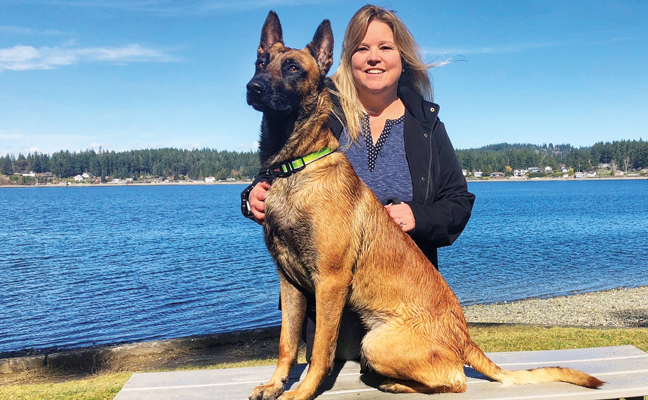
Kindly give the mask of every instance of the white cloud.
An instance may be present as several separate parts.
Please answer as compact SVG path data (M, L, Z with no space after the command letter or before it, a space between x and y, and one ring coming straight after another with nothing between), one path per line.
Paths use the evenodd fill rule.
M46 30L44 31L27 28L12 26L0 26L0 33L11 35L38 35L49 36L62 35L65 33L55 30Z
M478 47L456 48L422 48L422 52L426 55L457 55L480 54L507 54L520 53L531 50L574 45L585 46L596 46L613 44L619 42L630 40L631 38L619 37L602 40L594 40L590 41L580 40L569 40L550 42L539 42L519 43L498 45Z
M0 130L0 139L5 140L15 139L19 139L24 137L24 134L20 133L9 133L5 131Z
M527 50L551 47L563 45L565 43L524 43L522 44L516 44L493 46L489 46L469 48L423 48L422 50L425 55L456 55L479 54L506 54L523 52Z
M7 34L24 35L28 35L34 33L31 29L12 26L0 26L0 33Z
M252 144L240 144L236 147L236 151L257 151L259 146L259 142L257 141L253 141Z
M37 49L31 46L18 45L11 48L0 49L0 72L4 70L22 71L29 70L40 70L53 69L57 67L85 62L112 62L116 63L139 62L165 62L178 61L175 58L161 51L144 47L137 44L133 44L121 47L101 47L79 48L43 47Z

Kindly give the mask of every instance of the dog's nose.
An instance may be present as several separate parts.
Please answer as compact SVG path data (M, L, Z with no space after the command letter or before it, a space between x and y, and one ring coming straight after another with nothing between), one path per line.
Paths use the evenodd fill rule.
M251 81L246 86L248 93L255 94L262 94L266 89L266 85L261 81L256 79Z

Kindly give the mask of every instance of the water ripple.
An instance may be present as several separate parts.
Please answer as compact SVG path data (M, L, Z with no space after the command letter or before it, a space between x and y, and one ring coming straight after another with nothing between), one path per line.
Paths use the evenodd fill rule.
M275 267L264 246L260 227L240 216L238 198L242 185L224 186L40 188L0 189L0 333L0 353L29 348L68 347L160 339L278 325L281 321L278 309L278 280ZM464 304L493 302L648 284L648 249L644 244L648 233L647 181L597 182L470 183L470 188L477 196L473 217L464 233L453 246L440 250L441 271Z

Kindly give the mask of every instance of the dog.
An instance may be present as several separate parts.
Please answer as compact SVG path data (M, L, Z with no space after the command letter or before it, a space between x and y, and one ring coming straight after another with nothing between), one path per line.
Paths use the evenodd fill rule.
M342 309L346 306L358 312L368 332L362 342L362 359L368 368L387 378L379 389L395 393L425 393L464 392L466 388L465 363L493 380L511 384L563 381L590 388L597 388L604 383L585 373L571 369L555 367L521 371L506 371L493 364L472 340L458 299L442 277L407 234L392 221L384 207L357 175L345 155L336 149L340 146L327 125L333 105L325 76L332 64L333 37L329 21L323 20L310 43L302 50L284 47L281 26L277 14L271 11L263 25L254 78L247 84L247 103L263 114L259 152L264 174L273 181L265 202L264 239L278 269L282 315L278 365L269 382L254 389L249 399L312 399L322 380L332 369ZM316 330L310 367L303 381L296 389L284 392L290 369L296 362L298 345L307 305L306 293L315 295Z

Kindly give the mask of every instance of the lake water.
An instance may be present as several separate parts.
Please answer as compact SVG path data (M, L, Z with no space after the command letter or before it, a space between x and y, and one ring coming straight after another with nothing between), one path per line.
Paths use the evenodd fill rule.
M36 349L153 340L279 325L278 282L274 266L263 243L261 228L240 215L238 196L244 185L73 187L0 189L0 353L32 348ZM589 181L469 183L470 190L477 195L473 216L464 233L451 248L440 249L440 270L464 304L497 302L616 288L648 285L648 180Z

